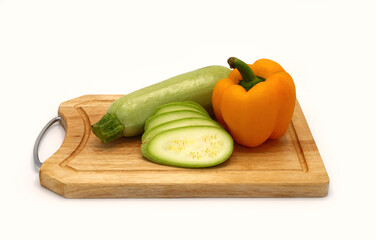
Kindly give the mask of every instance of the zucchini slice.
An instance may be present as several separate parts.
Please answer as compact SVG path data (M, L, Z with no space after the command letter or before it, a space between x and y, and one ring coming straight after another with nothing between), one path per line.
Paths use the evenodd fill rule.
M167 104L161 106L156 109L153 115L157 115L163 113L174 111L186 110L195 111L202 113L208 116L209 118L209 115L206 110L202 108L202 109L200 108L196 105L190 103L184 102L176 102Z
M222 127L219 123L213 120L204 118L190 117L192 118L185 118L167 122L159 125L150 129L143 134L142 137L142 142L147 142L151 140L151 138L157 134L163 131L170 129L187 126L193 126L197 125L208 126L213 126Z
M229 133L223 129L215 126L189 126L170 129L157 134L147 143L143 143L141 149L143 155L151 161L162 164L167 165L180 167L197 168L209 167L217 165L227 160L233 152L234 145L233 140Z
M181 110L179 111L174 111L163 113L156 115L153 116L146 121L145 126L145 131L147 131L152 128L164 123L179 119L185 118L194 117L209 119L209 117L203 113L201 112L186 110Z
M192 101L186 101L183 103L188 104L199 109L204 112L208 113L210 115L206 109L202 106L196 102Z

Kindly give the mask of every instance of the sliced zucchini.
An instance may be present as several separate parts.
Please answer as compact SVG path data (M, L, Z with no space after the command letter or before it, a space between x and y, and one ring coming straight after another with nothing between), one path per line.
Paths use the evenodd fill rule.
M209 118L209 114L206 111L205 109L201 109L197 107L197 106L190 103L182 102L173 102L175 103L171 103L164 105L161 106L156 109L153 115L157 115L163 113L175 111L185 110L196 111L208 116Z
M196 102L192 101L186 101L183 103L188 104L199 109L204 112L208 113L210 115L206 109L202 106Z
M229 133L223 129L215 126L189 126L170 129L157 134L147 143L143 143L141 149L143 155L151 161L158 163L172 166L194 168L199 168L215 166L227 160L233 152L233 140Z
M221 127L221 125L217 122L213 120L204 118L190 117L192 118L185 118L167 122L159 125L150 129L143 134L142 137L142 142L149 142L152 137L161 132L166 130L179 127L190 126L200 125L205 126L214 126Z
M200 112L187 110L181 110L179 111L175 111L163 113L156 115L153 116L146 121L145 126L145 131L147 131L152 128L161 124L175 120L185 118L196 117L209 119L209 117L204 114Z

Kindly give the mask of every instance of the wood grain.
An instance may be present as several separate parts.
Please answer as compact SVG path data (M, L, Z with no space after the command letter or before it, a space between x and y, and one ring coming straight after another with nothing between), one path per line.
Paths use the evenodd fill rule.
M65 102L60 105L58 113L64 120L63 125L66 131L64 142L57 152L44 162L40 170L40 181L41 185L67 198L152 198L175 197L319 197L326 196L328 192L329 180L326 170L299 104L297 102L292 122L285 136L277 140L269 140L261 146L256 148L246 148L236 144L232 156L224 163L215 167L203 169L190 169L173 167L157 164L149 161L141 155L140 148L141 141L140 137L122 138L110 143L104 144L91 133L90 126L101 118L110 104L121 96L117 95L86 95Z

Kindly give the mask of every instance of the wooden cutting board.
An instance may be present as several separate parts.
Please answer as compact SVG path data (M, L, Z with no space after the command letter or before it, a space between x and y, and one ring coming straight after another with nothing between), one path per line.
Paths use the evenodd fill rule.
M140 148L141 142L140 137L122 138L110 143L104 144L91 133L90 126L101 118L111 103L121 96L117 95L86 95L65 102L60 105L58 113L64 121L62 123L66 131L66 135L61 147L48 159L42 164L39 174L41 185L67 198L144 198L203 197L319 197L326 196L328 192L329 178L300 106L296 104L292 122L285 136L277 140L269 140L261 146L256 148L248 148L236 145L232 156L224 163L214 167L203 169L189 169L160 165L149 161L141 155Z

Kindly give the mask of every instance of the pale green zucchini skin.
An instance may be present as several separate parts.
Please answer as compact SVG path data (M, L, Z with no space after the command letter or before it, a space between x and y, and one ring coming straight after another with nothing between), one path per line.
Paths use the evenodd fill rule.
M140 135L143 133L145 121L152 116L153 112L158 106L172 102L181 101L193 101L204 107L209 113L213 113L211 102L212 92L216 83L220 80L228 77L231 69L221 66L210 66L179 75L163 81L128 94L120 98L111 104L107 111L113 119L113 122L119 122L122 126L122 132L113 137L104 136L99 132L100 126L94 124L92 127L93 132L104 142L110 141L122 136L130 137ZM103 120L101 124L103 125Z

